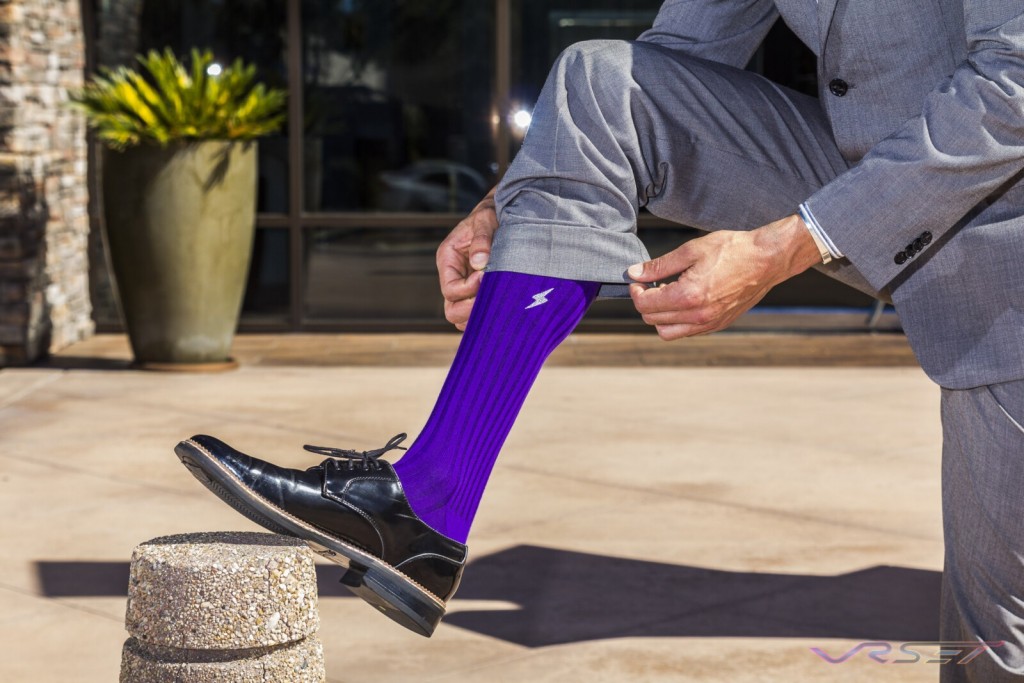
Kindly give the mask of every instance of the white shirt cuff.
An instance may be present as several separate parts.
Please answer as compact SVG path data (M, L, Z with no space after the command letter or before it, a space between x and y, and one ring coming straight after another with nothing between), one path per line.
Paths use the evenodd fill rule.
M799 206L798 212L806 225L808 230L822 242L824 243L833 259L839 259L844 258L843 254L825 232L815 218L805 202Z

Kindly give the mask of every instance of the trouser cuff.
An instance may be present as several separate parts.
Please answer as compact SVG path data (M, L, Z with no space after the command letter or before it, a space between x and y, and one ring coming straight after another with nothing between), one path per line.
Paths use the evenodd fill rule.
M487 271L506 271L602 283L598 296L602 298L628 298L628 284L632 281L626 272L629 266L650 260L649 253L634 232L620 232L582 226L557 223L531 223L523 224L502 225L495 234Z

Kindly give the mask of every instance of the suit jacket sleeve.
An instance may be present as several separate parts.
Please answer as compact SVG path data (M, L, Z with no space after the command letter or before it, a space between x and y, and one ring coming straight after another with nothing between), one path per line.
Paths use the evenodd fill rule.
M708 60L744 68L778 17L773 0L665 0L652 27L639 37L640 41L657 44Z
M948 80L926 95L921 113L872 148L859 162L814 194L806 203L822 228L873 286L880 290L889 285L914 259L899 263L897 255L927 231L931 248L942 244L942 235L952 229L968 212L1024 169L1024 7L1019 0L964 0L969 55Z

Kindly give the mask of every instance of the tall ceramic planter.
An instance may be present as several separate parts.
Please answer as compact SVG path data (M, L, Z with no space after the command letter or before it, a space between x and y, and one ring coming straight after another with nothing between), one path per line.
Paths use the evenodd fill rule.
M139 366L161 369L212 369L232 365L229 355L240 312L254 236L256 176L256 142L206 141L174 144L164 149L144 144L121 152L107 149L103 164L103 200L110 255L135 360Z

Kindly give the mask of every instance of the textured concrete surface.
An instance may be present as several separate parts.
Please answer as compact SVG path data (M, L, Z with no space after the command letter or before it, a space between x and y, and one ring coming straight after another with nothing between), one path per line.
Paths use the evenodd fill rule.
M232 650L186 650L164 649L141 643L137 638L130 638L124 643L120 679L121 683L319 683L325 680L322 644L317 636L313 635L295 642L274 647L256 648L244 651Z
M302 541L268 533L222 533L181 534L157 538L136 546L131 558L125 627L131 635L146 644L192 649L240 649L270 646L294 642L314 633L319 629L316 574L312 553Z
M877 664L861 652L842 664L828 664L811 647L836 658L863 641L934 641L941 560L938 391L917 368L645 367L550 367L541 374L499 460L469 541L470 564L447 617L431 640L406 632L343 591L337 566L320 565L320 636L331 683L423 681L715 681L743 683L936 681L938 664ZM126 370L124 361L104 361L112 370L35 368L0 371L0 500L5 551L0 555L0 681L107 683L119 675L130 555L137 543L160 535L220 529L259 530L193 480L171 451L176 442L195 433L212 433L240 448L294 468L315 465L300 447L306 443L363 449L380 446L399 430L416 437L447 374L445 365L404 368L401 338L388 336L380 342L395 354L395 367L317 366L308 353L300 365L251 365L217 376L150 374ZM89 365L73 345L76 369ZM750 340L768 354L770 340Z

